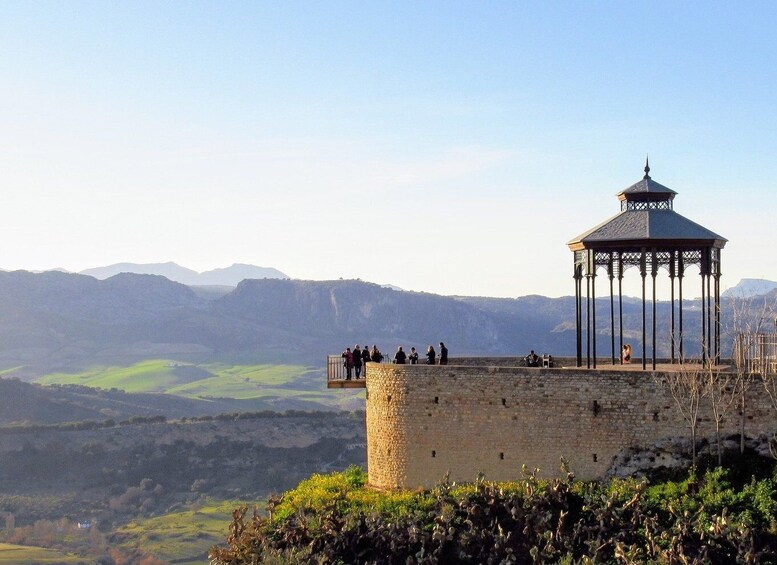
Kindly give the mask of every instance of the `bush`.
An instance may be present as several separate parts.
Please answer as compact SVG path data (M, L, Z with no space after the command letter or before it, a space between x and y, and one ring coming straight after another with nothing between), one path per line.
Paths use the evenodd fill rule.
M754 480L740 488L732 484L725 469L707 471L700 477L692 471L683 480L648 486L645 481L615 480L609 483L574 482L571 474L564 480L539 481L535 473L524 473L522 480L511 483L489 483L480 476L475 483L459 486L444 481L435 489L413 492L379 493L365 486L365 473L354 466L341 474L315 475L268 505L269 518L247 517L245 508L234 511L227 547L211 549L212 563L236 565L259 562L352 563L397 564L468 563L617 562L706 563L773 562L777 557L775 484L770 480Z

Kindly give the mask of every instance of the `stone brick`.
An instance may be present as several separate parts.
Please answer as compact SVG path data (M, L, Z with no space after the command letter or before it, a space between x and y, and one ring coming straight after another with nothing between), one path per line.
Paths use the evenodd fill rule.
M481 471L490 480L518 480L522 464L539 469L542 477L559 475L562 455L579 478L589 479L602 477L621 448L647 447L663 439L691 435L669 392L648 372L559 368L543 369L487 365L478 366L445 366L370 364L366 385L368 391L366 405L368 475L370 484L380 488L434 487L448 471L453 481L473 481ZM749 400L746 434L751 437L775 431L777 419L765 394L751 394ZM697 437L714 437L714 421L704 400ZM732 409L723 423L725 434L739 433L739 415Z

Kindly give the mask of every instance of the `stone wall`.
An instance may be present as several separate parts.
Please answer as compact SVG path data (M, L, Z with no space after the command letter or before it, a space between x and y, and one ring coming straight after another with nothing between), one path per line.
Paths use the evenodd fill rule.
M653 378L652 372L558 368L546 369L486 366L371 365L368 372L366 410L368 445L368 471L370 484L380 488L409 488L434 486L448 471L453 481L473 481L480 471L490 480L511 480L519 477L521 466L539 467L543 476L558 475L562 455L579 478L601 478L621 448L646 447L665 438L691 435L669 392ZM777 419L766 394L751 394L746 417L746 435L755 436L777 430ZM714 437L714 425L707 404L703 405L698 437ZM733 408L724 422L726 433L738 433L740 417Z

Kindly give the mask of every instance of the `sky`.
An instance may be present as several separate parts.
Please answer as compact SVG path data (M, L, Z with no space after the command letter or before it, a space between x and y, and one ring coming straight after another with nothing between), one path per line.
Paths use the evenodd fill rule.
M3 196L0 229L0 269L63 269L75 271L120 262L150 263L172 261L199 271L241 263L274 267L297 279L353 278L431 293L509 297L573 295L572 256L565 242L620 211L616 193L641 179L648 153L652 179L678 192L674 210L730 240L722 254L723 289L745 278L777 279L774 221L777 217L777 2L464 2L452 1L114 2L0 1L0 184Z

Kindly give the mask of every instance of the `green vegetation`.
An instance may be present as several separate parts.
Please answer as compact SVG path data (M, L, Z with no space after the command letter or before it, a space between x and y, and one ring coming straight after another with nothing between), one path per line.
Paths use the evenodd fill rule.
M79 373L52 373L39 378L36 382L43 385L77 385L103 389L118 389L130 393L162 393L198 400L231 399L240 400L245 410L268 408L274 402L279 400L298 404L299 408L315 409L320 407L345 408L356 398L362 398L359 391L338 391L334 394L326 389L326 380L320 369L298 365L230 365L222 363L191 364L165 359L145 360L128 367L95 367Z
M236 565L259 562L278 563L373 563L377 564L434 563L777 563L777 466L742 459L736 469L693 470L680 478L653 482L632 479L603 482L577 482L570 473L565 479L542 480L524 469L521 480L510 483L490 483L480 478L473 484L459 486L445 482L427 491L379 493L365 486L365 473L357 467L328 475L315 475L268 505L269 517L248 519L245 507L234 515L227 546L210 551L215 564Z
M235 506L246 503L233 500L222 501L200 498L186 509L150 518L133 520L111 532L102 532L95 527L84 529L79 528L77 522L66 517L55 520L39 520L28 526L16 527L11 531L3 531L2 536L8 543L0 542L0 565L33 564L78 564L93 563L102 556L111 555L110 563L135 563L152 564L173 562L206 565L208 548L223 540ZM263 503L253 501L252 506Z
M174 360L156 359L143 361L127 367L96 367L80 373L53 373L37 379L38 384L74 384L105 389L115 388L132 393L166 393L189 397L210 397L245 398L257 393L256 386L272 386L285 385L314 370L308 367L288 365L271 365L231 366L217 363L199 365L180 363ZM231 389L232 395L222 393L227 389Z
M422 491L416 492L405 491L391 492L382 492L365 488L366 473L358 466L352 466L343 472L324 475L316 474L300 483L296 488L286 493L280 500L271 504L274 523L282 522L302 509L336 507L344 513L365 513L374 512L393 517L404 516L412 512L430 510L434 504L433 497L427 492Z
M0 543L0 565L44 565L48 564L57 565L85 565L91 562L86 559L52 550L36 547L16 545L12 544Z
M206 553L211 546L222 541L227 532L227 525L232 516L235 505L242 504L235 501L210 501L197 503L196 508L167 514L161 516L133 521L117 529L112 537L119 541L118 545L122 550L130 552L140 547L146 552L167 561L175 560L179 564L183 558L191 557L186 563L207 564ZM255 501L252 506L263 504Z

